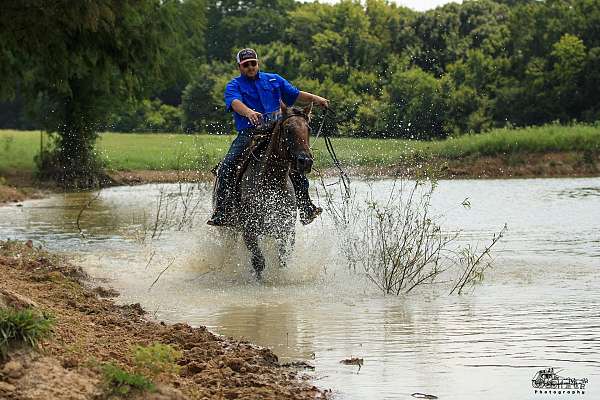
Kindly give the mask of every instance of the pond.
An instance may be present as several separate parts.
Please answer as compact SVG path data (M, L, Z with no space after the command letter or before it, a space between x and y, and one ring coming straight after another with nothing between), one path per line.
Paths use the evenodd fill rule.
M561 369L560 376L590 379L584 398L598 398L600 391L600 178L562 179L458 180L440 181L431 202L445 230L462 232L463 241L484 245L507 223L508 231L494 249L495 263L472 293L448 296L447 287L428 287L405 296L385 296L359 275L350 272L339 250L338 239L327 216L306 227L297 226L297 245L288 269L280 270L268 264L264 284L253 281L247 255L240 242L205 225L211 197L208 188L195 188L187 210L194 209L194 219L182 222L172 216L162 225L153 224L160 198L162 211L169 214L169 199L177 198L192 186L150 185L104 189L96 199L93 193L67 194L0 207L0 239L31 239L47 248L72 254L98 284L120 290L119 303L139 302L152 315L161 320L207 326L212 331L272 348L282 362L302 360L315 366L314 377L317 386L333 389L339 399L410 399L413 392L433 394L442 399L513 399L542 398L534 392L530 381L538 370L548 367ZM385 195L393 184L390 180L356 181L352 185L360 195L368 192ZM363 358L364 366L342 365L339 361L353 357ZM79 215L86 203L91 205Z

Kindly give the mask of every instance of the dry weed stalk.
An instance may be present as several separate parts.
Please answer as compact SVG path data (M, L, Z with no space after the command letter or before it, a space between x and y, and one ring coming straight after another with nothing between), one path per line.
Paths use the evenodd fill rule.
M80 235L84 238L86 237L80 225L80 222L83 212L89 208L92 204L94 202L100 197L102 190L99 190L96 194L87 201L80 210L77 216L76 221L76 225L79 231Z
M172 229L178 231L189 230L193 228L196 218L201 212L201 206L203 202L202 187L198 184L185 187L183 182L179 181L177 191L170 191L165 187L161 187L157 196L155 209L150 227L145 224L142 225L143 238L159 239L165 230Z

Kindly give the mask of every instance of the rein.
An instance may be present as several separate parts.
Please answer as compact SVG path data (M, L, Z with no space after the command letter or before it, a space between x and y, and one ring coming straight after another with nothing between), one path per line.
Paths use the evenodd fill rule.
M330 135L323 134L326 148L335 166L338 170L340 175L340 181L341 181L347 196L350 197L350 180L347 174L343 169L339 160L335 152L331 139ZM332 122L333 122L335 129L333 130L337 130L337 122L335 118L335 111L329 107L327 107L316 136L314 141L315 143L320 135L325 122L328 117Z

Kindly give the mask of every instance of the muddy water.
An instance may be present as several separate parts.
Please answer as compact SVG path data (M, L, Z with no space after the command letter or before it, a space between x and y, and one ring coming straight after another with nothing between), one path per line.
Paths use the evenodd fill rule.
M160 190L171 195L163 200L163 209L181 190L175 185L123 187L104 190L75 223L82 206L94 198L93 194L69 194L0 208L0 238L32 239L50 248L74 254L99 283L115 287L122 292L119 302L139 302L159 319L205 325L217 332L273 348L283 361L304 360L315 366L314 379L319 386L333 389L340 399L410 399L413 392L433 394L446 399L600 398L600 178L519 180L441 181L432 200L436 212L444 215L442 223L446 230L462 229L464 239L476 244L485 242L506 223L509 231L497 248L495 266L471 295L447 296L447 286L427 288L405 297L381 296L366 280L348 272L327 217L308 227L298 227L297 248L287 271L269 266L264 284L255 283L249 271L247 255L237 240L204 225L208 204L208 190L198 190L188 207L197 206L193 222L178 229L174 215L182 209L172 211L172 223L153 229ZM590 379L585 395L535 395L530 380L537 370L551 366L562 369L559 375ZM384 196L392 184L388 181L352 183L359 193L373 192ZM364 358L363 368L340 364L341 360L352 357ZM460 206L467 200L471 207Z

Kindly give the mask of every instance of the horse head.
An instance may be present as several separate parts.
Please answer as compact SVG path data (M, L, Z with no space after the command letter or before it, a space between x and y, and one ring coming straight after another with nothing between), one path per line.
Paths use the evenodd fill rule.
M295 168L302 174L308 173L311 171L313 163L313 156L310 150L309 143L310 129L310 115L312 108L312 104L302 109L295 107L287 107L281 102L282 117L280 125L280 140L283 145L282 151L286 153L284 156L295 164Z

